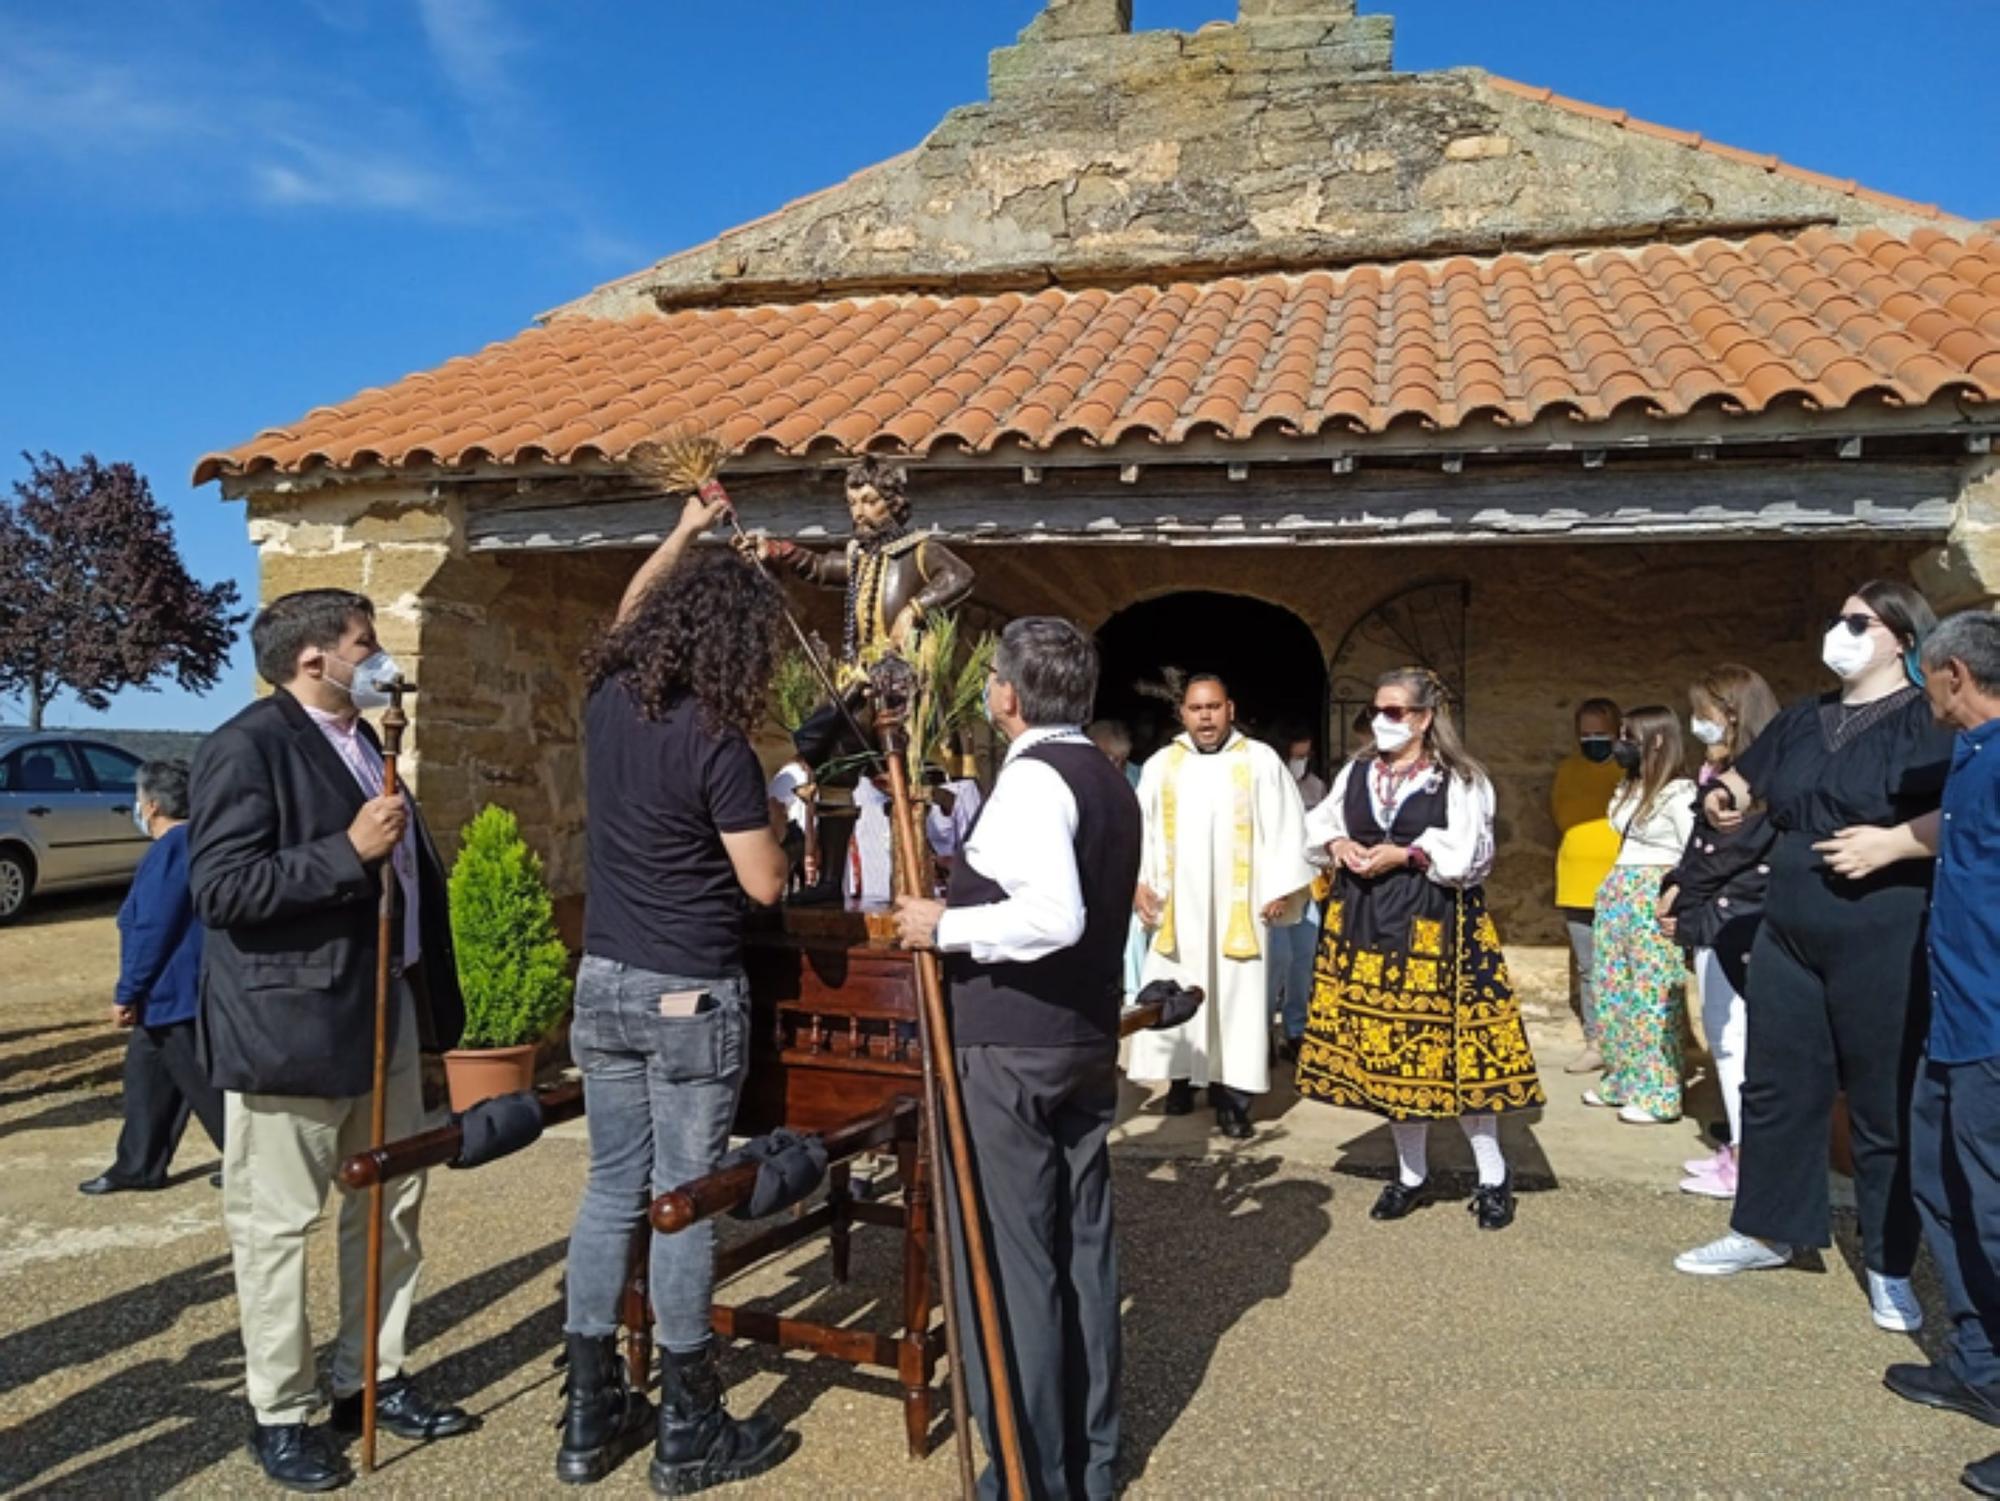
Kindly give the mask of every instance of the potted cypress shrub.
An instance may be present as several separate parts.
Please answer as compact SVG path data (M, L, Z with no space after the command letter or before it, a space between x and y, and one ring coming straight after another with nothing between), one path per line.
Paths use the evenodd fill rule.
M522 837L514 814L489 804L461 832L461 847L449 877L450 917L467 1019L460 1047L443 1055L452 1108L460 1112L483 1099L533 1086L537 1045L555 1028L571 1002L569 953L557 934L553 904L539 858Z

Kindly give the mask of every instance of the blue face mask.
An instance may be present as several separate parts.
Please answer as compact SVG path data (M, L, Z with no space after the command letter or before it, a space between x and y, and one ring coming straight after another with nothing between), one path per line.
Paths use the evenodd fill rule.
M1913 684L1921 689L1925 684L1925 675L1922 669L1919 650L1913 646L1904 654L1904 663L1908 677Z
M141 836L150 839L151 833L149 821L143 810L142 806L135 801L132 810L132 818L136 828Z

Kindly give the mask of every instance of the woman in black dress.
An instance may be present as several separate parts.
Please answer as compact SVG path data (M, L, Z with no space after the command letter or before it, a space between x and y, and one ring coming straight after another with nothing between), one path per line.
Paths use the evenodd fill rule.
M1681 1271L1712 1276L1785 1265L1799 1248L1830 1245L1826 1146L1835 1094L1844 1088L1851 1118L1857 1196L1874 1319L1885 1329L1913 1331L1922 1319L1908 1280L1920 1234L1910 1190L1905 1130L1909 1094L1928 1007L1923 930L1932 870L1924 862L1906 862L1853 881L1828 868L1824 847L1842 830L1864 825L1901 825L1937 808L1952 752L1951 733L1936 725L1909 665L1936 618L1919 593L1899 583L1876 581L1860 587L1829 624L1823 643L1824 662L1842 681L1841 689L1791 706L1749 747L1704 799L1705 815L1725 829L1752 803L1762 803L1776 832L1764 917L1748 966L1748 1036L1739 1181L1730 1235L1676 1258Z

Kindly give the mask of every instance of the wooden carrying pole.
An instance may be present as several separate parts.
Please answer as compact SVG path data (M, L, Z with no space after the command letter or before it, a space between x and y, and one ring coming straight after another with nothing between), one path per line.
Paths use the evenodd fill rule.
M392 955L401 949L395 929L395 907L398 880L393 849L382 865L378 915L378 941L371 1105L371 1151L380 1152L386 1144L386 1083L392 986ZM381 1312L381 1270L385 1204L383 1183L379 1178L370 1186L365 1281L364 1373L362 1395L362 1469L371 1474L376 1465L379 1328ZM389 687L391 703L382 720L383 797L398 793L397 758L406 721L401 697L415 685L399 682Z
M1026 1499L1028 1494L1005 1340L995 1293L958 1078L951 1052L938 955L932 950L912 952L918 982L927 1108L942 1094L943 1121L933 1107L925 1110L934 1162L941 1135L951 1155L951 1173L991 1397L1005 1496ZM899 895L922 898L931 894L921 889L922 843L911 794L899 711L878 701L878 720L883 730L893 815L892 830L899 852ZM940 1256L940 1288L945 1309L956 1442L959 1448L961 1485L968 1501L974 1490L963 1378L963 1340L958 1330L950 1224L951 1196L940 1195L946 1234Z

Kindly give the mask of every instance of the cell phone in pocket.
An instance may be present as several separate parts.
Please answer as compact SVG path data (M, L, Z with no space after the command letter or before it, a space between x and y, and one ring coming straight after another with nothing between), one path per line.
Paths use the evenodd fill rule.
M712 994L704 990L689 990L662 993L658 1002L658 1014L665 1019L686 1018L705 1013L714 1009L716 1004Z

